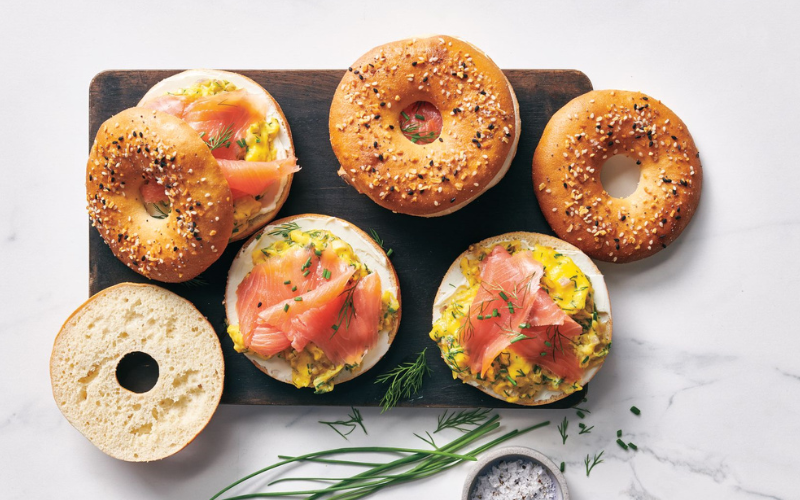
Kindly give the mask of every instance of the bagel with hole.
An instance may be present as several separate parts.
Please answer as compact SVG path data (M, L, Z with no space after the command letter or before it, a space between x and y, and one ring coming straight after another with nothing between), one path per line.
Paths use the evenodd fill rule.
M359 59L346 72L334 95L329 120L331 144L341 166L338 173L348 183L380 205L395 212L424 217L442 216L460 209L498 183L507 171L516 152L520 131L518 102L511 86L504 74L488 56L475 46L456 38L445 36L433 36L397 41L374 48Z
M205 427L217 408L223 390L224 362L218 338L212 326L190 302L170 292L152 285L123 283L99 292L75 311L64 324L55 340L50 361L50 374L54 398L60 410L71 424L104 453L121 460L139 462L158 460L177 453L192 441ZM122 363L132 354L149 355L157 364L157 380L152 388L141 393L130 390L120 384Z
M455 377L498 399L523 406L535 406L554 402L582 389L602 366L611 345L612 320L608 292L602 275L589 257L572 245L556 238L536 233L514 232L487 239L471 246L457 258L444 276L435 298L433 310L433 327L430 336L439 346L443 359Z
M237 351L242 352L261 370L275 379L300 387L311 387L317 393L329 392L335 385L349 380L369 370L388 350L398 329L401 313L400 291L397 276L381 244L349 222L325 215L303 214L273 222L246 242L232 263L225 293L225 304L229 334Z
M182 119L197 131L216 159L231 189L233 201L234 223L231 240L236 241L246 238L274 218L288 197L293 175L298 169L290 128L278 103L264 88L251 79L233 72L204 69L184 71L163 80L150 89L137 106L163 111Z
M168 114L143 108L131 108L112 117L100 126L87 163L86 182L88 209L91 221L117 258L133 270L149 278L167 282L182 282L196 277L220 257L228 242L233 228L233 210L231 191L215 158L195 130L183 121ZM148 192L154 188L159 194L154 203L149 203Z
M554 114L546 126L533 158L533 180L535 193L543 213L556 234L596 259L619 263L635 261L657 253L677 238L686 227L697 209L701 193L703 174L698 150L685 123L660 101L642 93L616 90L598 90L575 98ZM603 187L600 176L604 163L614 155L624 155L634 160L640 169L640 179L636 191L626 198L612 197Z

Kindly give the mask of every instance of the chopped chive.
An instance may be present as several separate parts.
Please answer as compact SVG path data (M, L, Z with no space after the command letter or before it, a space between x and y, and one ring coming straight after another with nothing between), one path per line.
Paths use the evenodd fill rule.
M548 354L545 352L541 352L540 354L541 356L545 356Z
M309 275L310 274L310 270L306 270L303 274L304 277Z
M393 249L390 248L387 253L387 257L391 257L391 256L393 253Z
M630 411L634 414L638 416L641 412L636 406L632 406L630 409Z
M562 461L559 468L562 473L565 471L565 462Z
M545 341L544 343L547 347L551 347L552 345L549 341Z
M511 344L515 343L521 340L527 339L528 337L522 334L519 334L519 335L515 337L511 340Z
M589 358L589 356L585 356L583 360L582 359L582 364L584 364L588 362Z
M287 312L289 308L289 304L287 304L289 303L285 304L283 310L284 308L284 312Z
M617 430L617 437L620 438L621 438L622 434L622 430Z
M303 300L302 297L299 296L294 298L294 300L297 302L301 302Z
M514 378L509 375L506 375L506 378L513 384L511 385L517 386L517 383Z
M585 414L581 411L579 410L575 412L581 419L585 418Z
M483 318L483 315L477 315L477 319L479 320L483 320L484 316Z
M527 323L523 323L519 325L519 328L522 329L528 328L531 326Z
M492 317L499 317L500 315L500 314L497 308L494 308L492 312Z
M302 267L301 266L301 270L304 270L311 266L311 258L309 255L309 257Z
M630 442L627 444L629 448L633 449L635 451L639 450L638 449L638 448L634 443Z
M286 285L291 284L291 280L288 280L284 281L284 284Z
M501 298L505 301L507 301L509 300L507 295L502 291L500 291L499 294Z
M508 304L508 309L511 315L512 314L515 312L513 304L509 303Z
M415 118L419 120L425 121L425 120L424 116L419 114L415 114Z
M293 286L291 290L292 292L293 290L293 292L297 290L297 286Z
M339 326L340 325L332 325L331 329L332 328L334 330L338 330Z
M628 449L628 447L621 439L617 439L616 441L619 446L626 450Z
M327 280L329 280L331 276L331 274L329 270L328 269L324 269L323 272L323 277Z

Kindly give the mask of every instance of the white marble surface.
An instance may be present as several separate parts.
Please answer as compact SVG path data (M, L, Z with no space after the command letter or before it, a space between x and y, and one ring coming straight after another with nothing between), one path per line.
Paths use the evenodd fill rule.
M667 102L688 124L702 152L706 183L700 210L685 234L669 250L633 265L603 265L614 305L615 349L591 388L588 423L596 427L590 435L578 436L573 411L503 411L503 421L508 428L550 418L554 424L511 443L533 447L568 465L566 474L574 499L725 499L798 498L800 379L797 352L797 294L800 283L797 137L800 9L790 1L638 2L487 2L391 4L313 1L253 2L164 2L141 0L134 2L3 2L0 17L0 71L5 85L0 133L3 179L0 183L0 346L0 498L206 498L224 484L274 460L276 455L344 445L343 441L317 419L345 415L346 410L222 406L204 433L180 455L155 464L128 464L103 456L62 418L51 397L48 369L51 342L62 322L87 296L87 230L82 181L87 141L88 84L95 72L113 68L341 68L374 45L413 34L447 32L473 41L505 68L576 68L585 71L596 88L640 89ZM411 433L434 428L438 410L396 410L382 416L370 408L363 412L370 435L353 437L351 444L408 444ZM379 493L378 498L458 498L466 466L432 479ZM587 478L581 469L583 456L604 449L606 460ZM621 451L614 442L618 427L640 447L637 453ZM554 423L568 414L573 434L562 446ZM633 403L643 410L638 419L627 410ZM411 7L427 7L426 13L410 12Z

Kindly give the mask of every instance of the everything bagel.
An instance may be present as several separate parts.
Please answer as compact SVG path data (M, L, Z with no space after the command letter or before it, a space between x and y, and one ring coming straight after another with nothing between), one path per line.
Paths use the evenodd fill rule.
M447 36L402 40L377 47L363 56L347 71L334 96L329 119L329 128L332 147L341 165L339 176L380 205L395 212L426 217L446 215L460 209L498 182L507 171L516 151L520 128L518 105L514 92L501 70L481 51L469 43ZM416 143L405 137L400 126L402 111L418 102L429 102L438 109L442 119L441 134L430 144Z
M199 138L197 132L181 120L163 112L140 108L131 108L114 116L101 125L91 151L86 170L87 203L91 221L117 258L135 271L149 278L167 282L181 282L194 278L215 261L226 247L233 228L233 212L230 189L217 163L206 144ZM146 210L142 192L143 185L163 187L172 208L169 213L153 216Z
M543 213L556 234L594 258L612 262L630 262L655 254L676 239L689 223L698 206L702 184L702 169L697 148L684 122L660 101L639 92L604 90L590 92L572 100L553 116L546 127L533 158L534 190ZM640 179L636 192L625 198L612 197L602 186L599 173L606 160L619 153L635 160L640 169Z

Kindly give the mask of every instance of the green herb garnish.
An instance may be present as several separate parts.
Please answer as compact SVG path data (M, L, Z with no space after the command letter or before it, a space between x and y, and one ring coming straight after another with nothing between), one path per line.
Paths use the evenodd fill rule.
M568 423L569 423L566 416L563 420L560 425L559 423L558 430L562 438L562 444L566 444L565 443L568 437L567 431Z
M636 406L632 406L630 409L630 411L634 414L638 416L641 412Z
M383 249L384 249L384 241L378 234L374 229L371 228L369 229L370 235L377 244ZM391 257L393 253L393 249L389 248L387 252L387 257Z
M281 224L272 231L266 234L277 236L281 236L284 238L288 238L290 233L295 230L300 229L299 225L294 222L290 222Z
M585 459L586 472L586 476L589 477L590 473L595 466L604 461L601 458L604 453L604 450L599 453L595 455L590 466L590 459L588 453Z
M212 152L213 151L221 147L229 148L231 139L233 134L233 127L234 126L230 125L219 132L216 136L212 137L207 141L204 140ZM203 137L205 133L201 134L201 138Z
M417 355L416 361L400 364L385 374L378 376L374 383L389 383L389 387L381 401L382 413L395 406L401 398L407 398L417 393L421 390L424 376L431 373L431 369L427 365L426 355L427 347Z
M475 461L480 454L513 438L550 424L549 420L523 429L515 429L486 443L460 453L464 449L498 429L500 425L499 415L495 415L481 425L448 443L433 449L417 449L394 447L362 447L340 448L293 456L279 455L280 461L254 472L230 484L210 498L216 500L231 489L256 476L289 464L316 463L365 467L364 471L347 478L333 479L329 476L323 477L290 477L275 479L269 486L282 482L330 482L334 483L325 487L296 491L282 491L258 493L229 497L229 500L237 498L302 496L315 499L323 497L340 500L354 500L365 497L386 487L432 476L466 461ZM364 457L366 453L389 455L389 461L365 461Z
M587 427L586 425L581 422L581 423L578 424L580 429L579 434L584 434L591 433L591 430L595 427L593 426Z
M349 420L331 421L319 421L319 423L327 425L342 437L347 440L347 436L349 435L359 426L361 427L365 435L368 433L363 423L362 417L358 409L351 407L352 413L348 415L350 418ZM342 427L346 428L346 431L340 431L338 427Z
M355 313L355 309L353 297L356 288L360 279L340 293L345 295L345 299L337 315L337 322L331 327L335 332L330 336L332 338L344 322L346 329L349 329L349 325L352 318Z
M437 428L434 432L434 434L448 428L452 428L466 433L469 430L463 427L477 425L484 421L492 410L488 409L479 408L472 410L462 410L457 413L454 411L450 414L446 411L438 417L438 421Z

